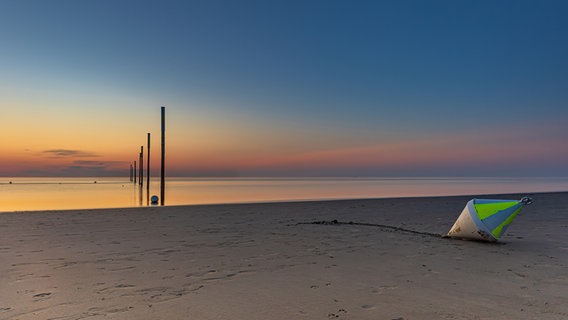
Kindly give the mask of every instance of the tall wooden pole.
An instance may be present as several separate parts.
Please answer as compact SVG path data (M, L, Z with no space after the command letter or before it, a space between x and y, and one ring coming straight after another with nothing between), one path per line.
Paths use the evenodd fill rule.
M141 146L141 149L139 157L140 163L139 168L139 184L142 188L143 184L143 146Z
M147 183L146 187L147 191L147 205L149 205L149 201L150 185L150 148L151 134L149 133L147 133Z
M161 205L164 206L165 200L165 108L163 105L161 108L161 172L160 193L160 197Z
M135 185L137 180L136 179L137 174L136 165L136 161L134 161L134 173L133 177L134 177L133 182Z

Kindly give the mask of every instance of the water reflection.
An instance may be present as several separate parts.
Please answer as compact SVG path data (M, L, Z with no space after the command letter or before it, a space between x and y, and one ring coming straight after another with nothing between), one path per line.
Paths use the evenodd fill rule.
M568 191L568 178L363 178L359 179L347 178L295 178L287 179L259 178L225 179L170 178L166 181L167 205L227 203L304 200L357 198L371 198L457 195L503 193L520 193L562 191ZM142 186L121 178L92 179L88 178L0 178L0 211L45 210L91 208L106 208L148 206L152 195L159 194L160 189L159 180Z

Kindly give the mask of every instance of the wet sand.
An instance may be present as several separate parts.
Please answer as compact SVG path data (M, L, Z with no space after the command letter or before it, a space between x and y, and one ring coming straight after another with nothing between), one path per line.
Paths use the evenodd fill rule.
M524 208L498 244L446 239L434 236L359 224L305 224L314 221L339 221L392 226L426 233L443 234L448 231L471 196L254 204L5 213L0 213L0 319L389 319L567 319L568 313L568 193L531 194L535 204ZM483 198L519 199L522 195L497 195Z

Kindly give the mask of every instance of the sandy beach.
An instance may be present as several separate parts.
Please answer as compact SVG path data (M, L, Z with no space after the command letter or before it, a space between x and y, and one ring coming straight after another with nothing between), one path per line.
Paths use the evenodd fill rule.
M524 208L498 244L454 240L378 227L353 224L308 224L315 221L333 221L389 225L427 233L443 234L447 232L471 196L194 206L36 212L0 213L0 319L369 319L568 319L568 193L531 194L535 204ZM522 195L476 196L503 199L519 199Z

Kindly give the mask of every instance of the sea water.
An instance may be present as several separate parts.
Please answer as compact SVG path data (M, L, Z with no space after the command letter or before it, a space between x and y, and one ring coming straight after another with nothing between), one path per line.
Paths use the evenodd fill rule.
M403 197L465 195L511 193L526 193L568 191L568 177L556 178L536 178L529 178L167 178L165 186L165 205L178 205L291 201ZM40 210L110 208L148 206L152 195L160 195L159 178L152 179L148 193L145 179L143 186L130 182L128 178L0 178L0 212Z

